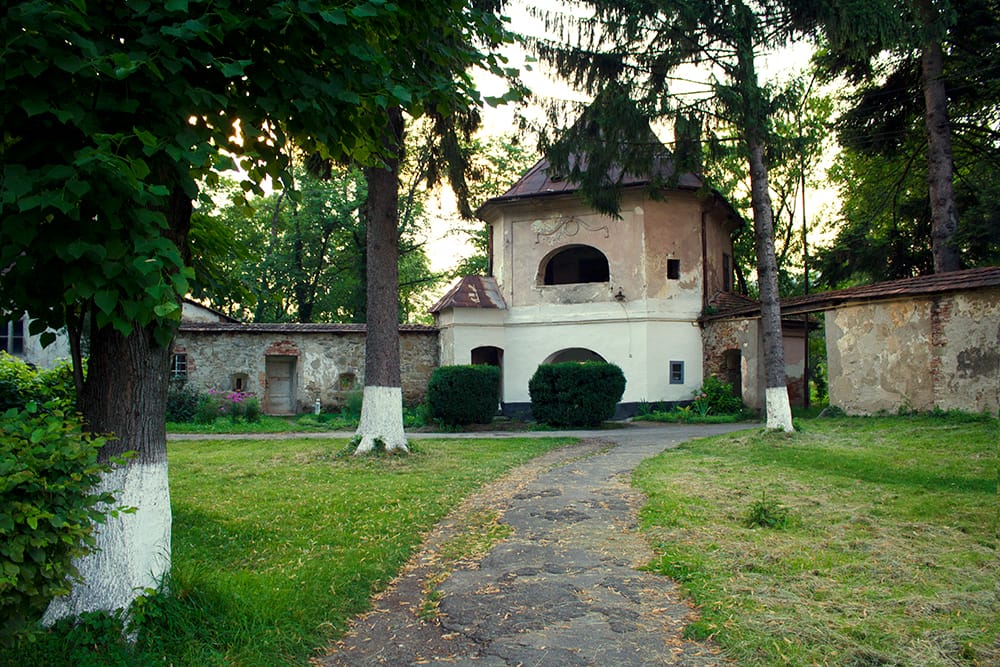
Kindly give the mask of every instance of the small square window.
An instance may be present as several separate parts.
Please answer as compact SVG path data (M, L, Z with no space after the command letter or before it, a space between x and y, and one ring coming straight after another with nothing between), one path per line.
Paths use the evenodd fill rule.
M176 353L172 355L170 373L170 377L173 379L186 379L188 367L186 353Z
M680 259L667 259L667 279L678 280L680 279Z
M669 380L670 384L684 384L684 361L671 361L669 364Z

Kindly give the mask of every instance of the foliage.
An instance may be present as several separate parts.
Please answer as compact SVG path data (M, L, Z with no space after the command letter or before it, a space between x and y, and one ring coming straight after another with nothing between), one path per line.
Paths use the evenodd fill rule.
M195 421L199 404L202 399L202 392L200 392L183 380L171 380L167 391L166 418L167 422L186 423Z
M459 425L475 423L489 424L496 414L499 403L500 371L498 367L486 365L439 366L432 375L428 385L427 399L430 417L447 425Z
M802 187L816 188L826 173L819 168L820 159L831 150L833 97L814 91L814 81L798 76L782 84L776 95L778 102L769 114L773 129L767 149L769 191L774 211L775 256L781 295L787 297L803 293L803 264L808 236L820 229L815 209L804 211ZM704 145L705 176L745 220L752 220L751 195L747 178L746 160L731 139L739 130L720 119L710 125ZM740 289L743 293L757 295L757 288L748 278L756 273L753 234L741 233L734 237L734 257ZM805 214L807 229L802 229Z
M650 498L639 519L644 533L658 553L650 569L679 577L700 611L700 620L688 629L691 636L713 636L731 660L746 665L799 664L995 664L1000 657L995 641L1000 625L995 608L995 586L998 576L996 518L995 512L998 421L988 417L946 414L914 417L821 419L806 421L807 429L790 436L752 431L690 442L639 465L634 481ZM752 529L745 524L748 507L763 498L767 506L779 498L791 517L782 531Z
M0 350L0 413L12 408L23 408L29 402L40 404L57 401L62 409L69 409L75 401L76 390L72 375L72 366L67 362L63 362L50 369L38 369L30 366L22 360Z
M170 664L180 667L228 664L255 667L306 663L344 632L352 617L368 608L373 592L386 588L423 541L428 531L481 485L504 475L509 469L568 442L566 438L420 440L420 452L407 457L370 458L335 455L347 442L309 439L170 442L169 459L174 510L172 574L163 591L146 598L131 611L139 634L133 646L121 641L120 625L114 618L84 619L84 625L62 624L12 652L0 652L0 663L37 667L76 667L80 665L148 666Z
M555 364L543 364L538 367L529 382L532 415L537 421L554 426L598 426L604 421L613 417L618 403L624 392L626 380L620 368L613 364L598 362L583 363L567 362Z
M110 466L98 463L98 451L107 439L83 433L82 420L63 411L58 402L50 402L41 407L30 401L23 409L11 408L0 415L0 619L0 638L24 629L37 621L52 597L69 592L72 581L78 574L71 560L92 551L93 543L91 536L94 522L103 522L113 497L108 493L96 493L92 490Z
M955 246L964 266L995 265L1000 257L1000 241L994 204L1000 156L997 149L1000 90L994 74L1000 64L994 45L1000 37L1000 8L990 0L949 0L939 3L870 3L867 10L896 12L884 22L890 29L867 42L844 35L831 37L819 59L820 73L837 79L846 108L838 124L838 134L843 150L833 175L841 190L841 222L836 240L823 257L823 280L832 287L907 277L935 271L933 246L935 228L932 200L928 187L929 167L934 160L929 149L923 58L932 49L943 48L943 69L939 79L947 93L945 122L935 124L935 132L943 131L951 145L953 199L958 211L957 229L947 235L949 244Z
M219 228L229 230L231 242L240 251L199 259L195 266L209 259L216 264L210 271L218 277L194 292L215 308L243 321L272 322L365 322L366 255L366 224L361 211L368 190L360 169L333 167L321 177L309 173L303 166L297 166L291 188L247 201L235 183L224 183L218 194L225 202L197 214L192 227L195 241ZM399 217L400 314L404 320L414 309L413 300L440 278L431 273L421 237L425 227L424 194L414 193Z
M201 424L211 424L220 418L226 418L233 424L243 421L250 423L260 422L260 412L259 401L252 393L236 391L221 392L211 389L206 392L200 393L195 416L195 421Z
M760 499L753 502L747 510L744 521L746 526L750 528L783 529L789 527L793 518L789 509L772 499L767 499L766 492L762 491Z
M706 407L706 415L709 410L715 414L733 414L740 413L743 408L742 400L734 394L732 385L714 376L708 376L704 381L701 388L695 391L695 405L702 404Z
M473 139L470 146L472 172L469 185L470 206L476 210L491 198L499 196L506 192L537 159L535 153L523 144L518 136L513 134ZM467 240L473 246L473 253L462 259L452 272L455 276L480 275L489 275L489 227L481 221L471 224L465 220L457 220L453 222L451 234Z

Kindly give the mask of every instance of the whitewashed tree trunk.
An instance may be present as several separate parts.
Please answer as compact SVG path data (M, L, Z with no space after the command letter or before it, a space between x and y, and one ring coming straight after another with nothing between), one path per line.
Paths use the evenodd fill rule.
M407 441L404 433L402 419L402 393L400 387L386 387L364 386L362 410L357 434L361 439L355 451L356 454L364 454L375 450L379 441L387 451L399 450L408 452Z
M75 585L69 595L53 599L43 618L43 624L47 626L63 618L94 611L109 611L127 607L140 595L159 586L170 568L171 524L170 500L166 462L148 464L138 463L117 467L103 478L98 491L110 491L117 500L114 506L136 508L135 513L119 513L117 517L108 517L106 524L96 524L94 533L97 551L77 560L75 564L83 580L82 584Z
M744 128L751 187L751 202L753 213L758 280L761 308L760 322L765 372L766 429L793 431L786 378L777 268L774 246L773 210L769 192L769 177L765 154L764 134L766 126L763 111L765 107L756 75L753 50L747 49L739 52L740 67L745 77L743 82L747 113L744 119Z
M107 463L128 452L134 452L125 464L114 468L103 480L101 490L109 490L116 499L115 507L134 507L137 511L120 515L94 527L98 551L75 561L84 582L74 585L70 594L53 600L42 619L47 624L82 612L126 610L136 598L148 589L157 587L170 570L171 516L166 449L165 414L169 350L157 343L154 329L137 327L126 336L108 327L101 329L93 327L87 376L78 403L89 431L114 435L101 450L100 459Z
M380 441L387 451L397 450L408 451L403 430L399 332L398 247L398 200L400 157L403 145L403 119L401 110L397 107L387 110L386 126L383 141L388 155L382 166L364 169L369 192L366 204L367 240L367 254L365 382L361 417L357 433L361 440L355 454L371 452Z

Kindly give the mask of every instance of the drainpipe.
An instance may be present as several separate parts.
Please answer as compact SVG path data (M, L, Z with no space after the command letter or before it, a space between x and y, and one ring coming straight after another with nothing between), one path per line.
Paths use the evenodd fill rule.
M708 265L707 242L706 230L707 228L707 212L703 208L701 214L701 236L703 293L703 314L708 306L709 295L708 288Z

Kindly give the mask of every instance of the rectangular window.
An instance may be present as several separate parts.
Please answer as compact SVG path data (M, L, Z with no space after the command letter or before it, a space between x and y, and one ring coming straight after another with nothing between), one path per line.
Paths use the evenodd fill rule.
M680 259L667 259L667 279L680 280Z
M170 376L173 379L187 379L187 357L186 353L176 353L172 355L171 363Z
M669 380L670 384L684 384L684 361L670 361L669 366Z
M732 264L730 255L724 252L723 257L723 292L732 292Z
M24 318L23 317L14 321L6 322L0 322L0 349L14 355L23 354L24 350Z

